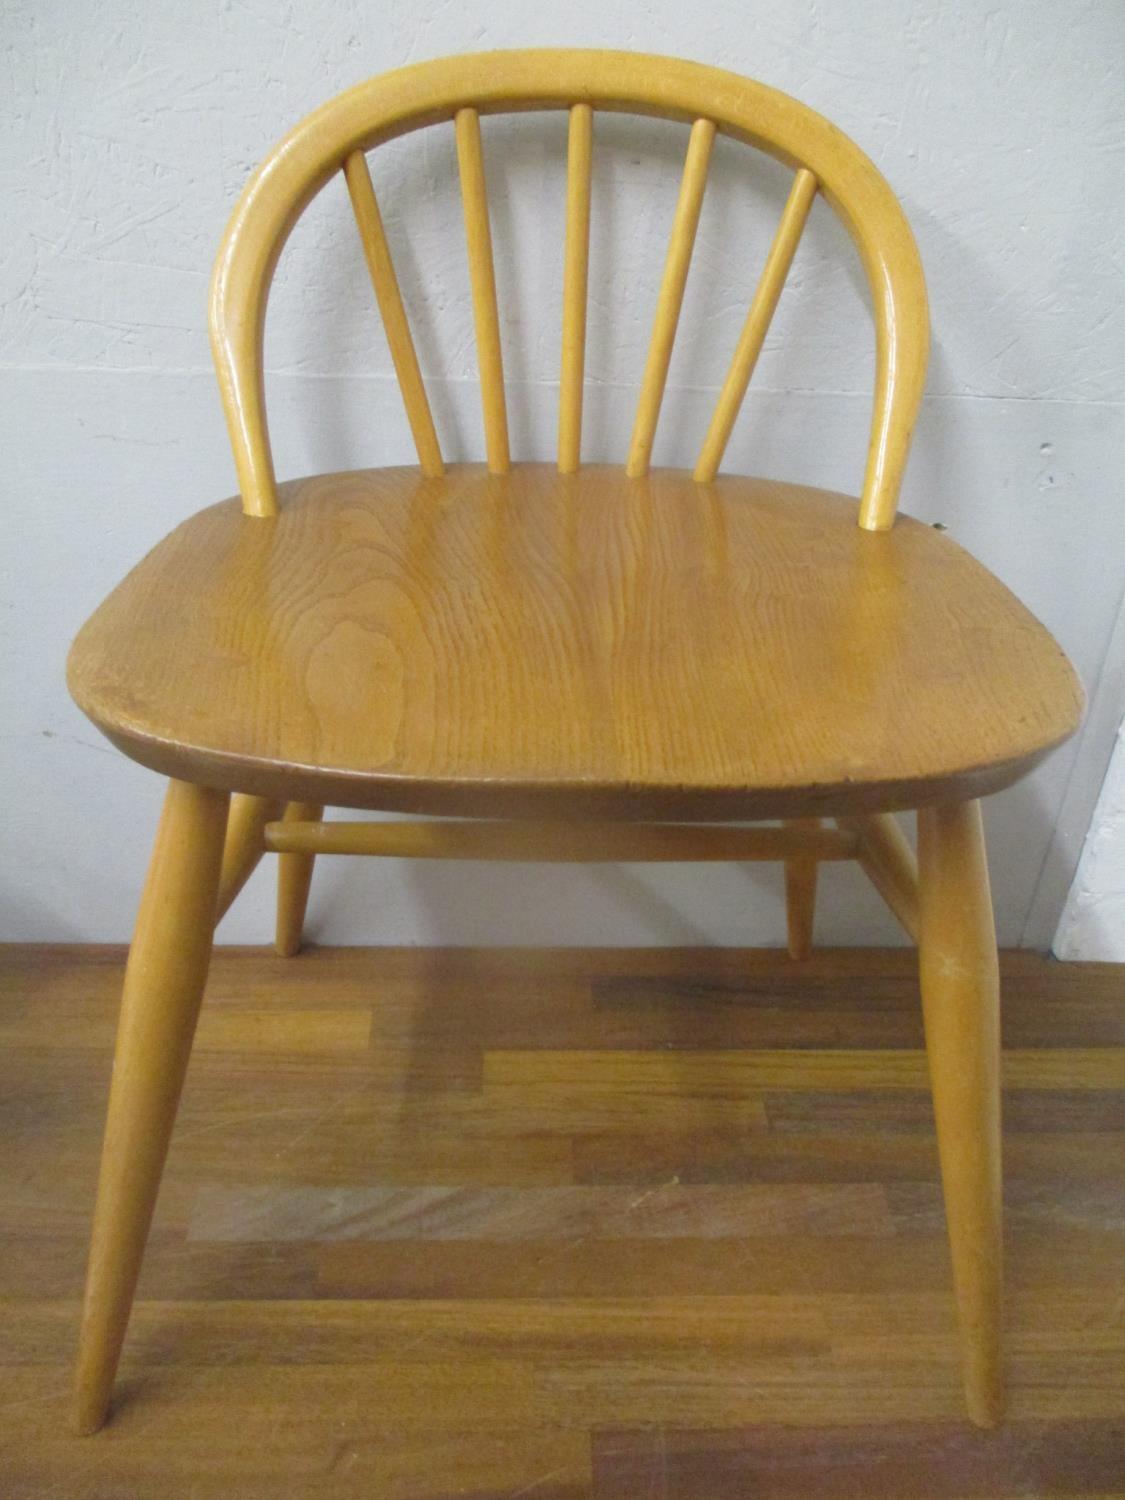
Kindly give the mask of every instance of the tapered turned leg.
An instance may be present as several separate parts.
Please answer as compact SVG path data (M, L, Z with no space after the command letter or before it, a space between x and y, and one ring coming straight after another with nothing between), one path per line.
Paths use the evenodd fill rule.
M282 816L283 804L265 797L237 794L231 800L222 864L216 922L221 920L255 869L264 852L263 833L266 824Z
M310 854L283 853L279 855L277 915L275 949L282 956L294 956L301 948L303 928L315 857ZM285 810L284 821L319 821L323 814L323 806L314 804L290 803Z
M920 888L920 968L924 1022L961 1337L964 1388L970 1418L980 1426L994 1426L1002 1416L1002 1210L1001 1206L999 984L996 946L979 803L971 802L924 809L918 813Z
M818 860L807 856L797 855L785 860L785 880L788 950L791 957L796 960L807 958L811 953L812 945L818 870ZM786 826L795 829L819 829L824 825L820 818L788 820Z
M126 972L93 1227L77 1362L76 1420L80 1433L94 1432L105 1419L192 1042L210 955L229 795L172 780L169 785L143 894Z

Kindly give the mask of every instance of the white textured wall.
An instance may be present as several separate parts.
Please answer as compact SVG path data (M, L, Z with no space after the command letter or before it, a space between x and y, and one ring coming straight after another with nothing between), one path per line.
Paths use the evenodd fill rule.
M1125 318L1120 251L1123 8L1062 0L989 7L952 0L727 0L686 8L676 0L576 0L549 13L518 0L476 6L343 0L165 3L8 0L0 20L0 166L6 197L0 256L0 401L9 543L3 557L5 726L0 751L5 800L4 935L115 940L127 935L159 797L157 780L112 752L65 698L65 648L83 618L129 565L179 518L234 488L206 347L204 298L213 250L245 176L283 130L332 92L392 65L458 50L535 44L608 45L677 53L744 71L800 96L852 134L886 172L914 223L931 285L934 334L930 385L903 500L907 511L943 522L1023 597L1058 636L1090 687L1101 681L1120 594L1125 518L1121 498ZM778 872L746 869L447 869L338 861L317 876L312 923L322 941L776 942L783 933ZM409 459L409 442L341 183L330 184L299 225L278 274L268 333L272 429L281 473ZM827 208L818 203L729 457L749 470L855 490L870 404L871 338L857 258ZM588 428L590 457L620 455L640 369L685 135L679 126L598 119ZM561 114L485 121L516 455L549 456L554 427L565 127ZM482 454L451 129L442 127L387 147L372 160L444 440L452 457ZM717 150L656 459L690 462L787 187L778 164L725 142ZM987 809L1002 940L1049 941L1113 737L1104 713L1081 739ZM818 936L839 942L890 939L895 931L852 870L827 870ZM267 936L269 892L261 872L221 932L230 941Z
M1125 962L1125 724L1122 725L1070 894L1062 916L1054 949L1059 958Z

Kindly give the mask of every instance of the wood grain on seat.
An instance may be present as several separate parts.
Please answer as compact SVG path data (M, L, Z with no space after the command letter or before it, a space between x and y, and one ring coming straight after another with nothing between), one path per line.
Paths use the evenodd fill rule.
M198 513L161 542L106 600L77 638L68 665L77 703L126 754L165 774L203 784L338 805L428 812L753 818L906 806L988 793L1016 780L1077 726L1082 689L1057 644L1012 594L949 538L905 516L879 534L855 526L855 499L794 485L724 476L703 487L679 470L629 480L616 468L589 467L562 477L553 466L524 464L501 476L467 464L427 480L413 468L326 475L282 485L281 515L267 521L243 515L236 498Z

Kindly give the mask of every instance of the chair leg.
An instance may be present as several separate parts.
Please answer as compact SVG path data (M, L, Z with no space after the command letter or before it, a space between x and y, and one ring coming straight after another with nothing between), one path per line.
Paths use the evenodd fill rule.
M283 853L278 856L278 891L275 947L278 954L287 957L294 956L300 949L315 856L310 854ZM285 808L284 821L319 821L323 815L323 806L314 804L291 803Z
M818 868L818 860L807 856L795 856L785 860L785 881L788 951L791 958L798 960L809 957L812 948ZM825 826L820 818L788 820L786 826L795 829L818 829Z
M142 898L126 971L93 1227L77 1362L76 1421L81 1434L96 1431L105 1419L193 1038L210 956L229 795L171 780L166 797Z
M1000 1058L998 961L979 803L969 802L919 810L920 917L920 969L924 1022L961 1337L964 1388L969 1415L979 1426L994 1426L1002 1417L1002 1223L1000 1129Z
M889 812L861 816L836 818L838 826L859 836L858 862L892 912L911 938L917 941L919 932L918 901L918 874L916 858L894 815Z
M254 871L264 852L263 831L267 823L282 817L284 804L265 797L237 794L232 798L228 820L220 881L216 923L221 920Z

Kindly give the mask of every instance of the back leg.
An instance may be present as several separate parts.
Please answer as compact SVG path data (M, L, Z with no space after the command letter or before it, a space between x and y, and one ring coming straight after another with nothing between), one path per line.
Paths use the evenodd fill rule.
M220 921L252 874L264 853L263 832L267 823L279 819L282 815L284 804L265 797L237 794L231 800L222 866L216 922Z
M812 945L818 872L818 862L814 856L795 855L785 861L785 879L788 949L790 956L798 960L807 958L812 950ZM824 826L823 820L818 818L787 820L786 827L799 830L815 830Z
M914 854L894 815L889 812L837 818L840 829L856 833L860 839L858 855L860 865L910 937L917 942L919 934L918 864Z
M275 948L280 955L288 957L296 954L301 947L304 922L315 858L312 854L281 853L278 857L278 892ZM285 808L284 821L318 821L323 817L323 805L291 803Z

